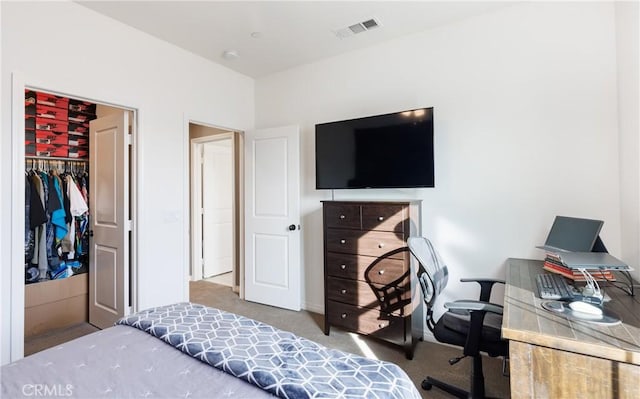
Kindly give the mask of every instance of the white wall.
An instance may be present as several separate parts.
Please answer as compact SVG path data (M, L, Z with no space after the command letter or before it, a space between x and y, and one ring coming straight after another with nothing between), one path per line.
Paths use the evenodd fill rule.
M9 188L14 168L23 169L23 164L11 165L11 140L21 136L11 126L11 82L13 72L20 72L26 84L78 97L139 109L139 130L140 178L138 185L140 195L138 273L138 308L144 308L187 299L186 276L188 209L187 197L188 181L188 133L185 129L185 116L210 124L244 130L254 126L254 80L125 26L72 2L46 2L30 3L2 2L2 59L0 84L6 89L2 91L1 138L1 186ZM7 196L3 198L1 215L2 285L2 364L9 360L9 306L19 295L7 291L12 271L19 271L22 265L8 262L12 239L21 241L23 237L11 237L11 207Z
M414 198L423 200L423 233L435 242L449 266L452 276L446 299L474 296L477 288L456 282L462 276L490 276L504 278L504 260L509 257L542 258L543 253L533 248L543 242L556 214L605 220L602 237L612 255L621 255L616 72L616 46L613 3L538 3L517 5L418 34L282 72L256 80L256 126L261 127L298 123L301 127L305 308L323 312L323 248L320 200L331 199L331 191L315 190L314 124L324 122L423 107L434 106L435 132L436 188L428 189L335 191L336 199Z
M640 42L639 37L640 3L636 2L616 2L616 14L618 90L620 142L621 192L621 215L622 241L621 256L628 262L634 266L636 280L640 280L640 119L639 115L640 103L639 97L640 85Z

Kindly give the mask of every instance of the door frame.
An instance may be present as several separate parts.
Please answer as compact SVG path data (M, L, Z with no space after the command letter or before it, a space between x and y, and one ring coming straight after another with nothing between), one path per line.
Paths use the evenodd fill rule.
M142 175L140 165L140 141L139 132L140 114L138 108L96 100L91 97L48 89L46 84L38 83L31 78L25 78L21 72L12 72L11 100L11 146L12 150L11 169L11 196L10 200L11 214L10 260L11 264L10 271L11 290L10 299L10 328L9 335L10 354L9 358L11 362L24 358L25 278L24 268L16 265L24 265L24 218L25 188L24 184L25 134L25 127L24 120L25 116L24 95L25 89L35 90L118 108L132 112L132 131L130 172L130 206L131 212L130 216L132 221L130 255L130 267L131 310L136 312L138 300L137 293L137 274L139 233L138 228L139 205L142 197L138 183Z
M202 238L203 240L201 213L196 211L203 208L201 193L202 191L202 169L200 166L202 162L202 151L204 144L229 139L232 141L232 163L236 165L236 158L235 154L236 148L234 140L235 132L217 134L205 137L190 139L191 145L191 175L192 179L191 184L191 258L191 277L193 281L198 281L203 279ZM233 229L233 264L236 265L237 231L235 216L238 211L237 206L236 190L235 189L237 177L234 169L234 185L232 207L232 212L234 216ZM235 265L232 269L232 285L234 285L236 273Z
M192 174L192 164L190 160L191 142L189 125L192 124L231 132L234 138L234 156L237 168L236 173L237 185L236 190L238 194L234 202L238 207L236 228L237 244L237 275L239 283L237 290L240 299L244 299L244 279L245 267L244 250L245 246L244 237L245 226L244 211L244 130L224 126L215 122L207 122L205 118L185 114L183 120L183 133L184 185L183 189L184 197L184 204L190 205L184 207L183 219L188 221L185 225L183 262L184 290L188 301L190 297L190 290L189 285L190 281L195 280L192 275L193 266L192 261L194 230L191 213L193 196L190 181ZM235 280L232 289L236 291ZM209 139L213 135L202 139Z

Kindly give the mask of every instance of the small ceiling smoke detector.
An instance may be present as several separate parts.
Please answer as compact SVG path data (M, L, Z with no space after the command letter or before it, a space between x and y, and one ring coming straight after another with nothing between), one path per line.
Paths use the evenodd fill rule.
M370 18L370 19L351 25L345 28L341 28L333 30L334 33L338 38L342 39L374 29L381 25L378 20L374 18Z
M222 57L227 60L234 60L240 57L237 51L235 50L226 50L222 52Z

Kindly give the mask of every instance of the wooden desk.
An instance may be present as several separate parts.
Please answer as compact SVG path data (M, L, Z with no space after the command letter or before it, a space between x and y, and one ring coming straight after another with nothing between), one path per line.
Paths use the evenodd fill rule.
M507 268L502 333L504 338L510 340L511 398L640 398L640 292L634 298L614 287L603 287L612 300L604 305L619 315L623 322L614 326L605 326L583 321L572 321L543 309L535 287L535 276L543 272L541 260L507 259Z

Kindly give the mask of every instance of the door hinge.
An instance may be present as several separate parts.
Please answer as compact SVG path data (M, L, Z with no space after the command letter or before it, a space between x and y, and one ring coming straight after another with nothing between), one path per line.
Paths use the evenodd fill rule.
M133 222L132 220L128 220L126 223L126 227L127 231L132 231L133 226Z
M125 137L125 143L127 146L131 146L132 144L132 136L131 134L127 134Z

